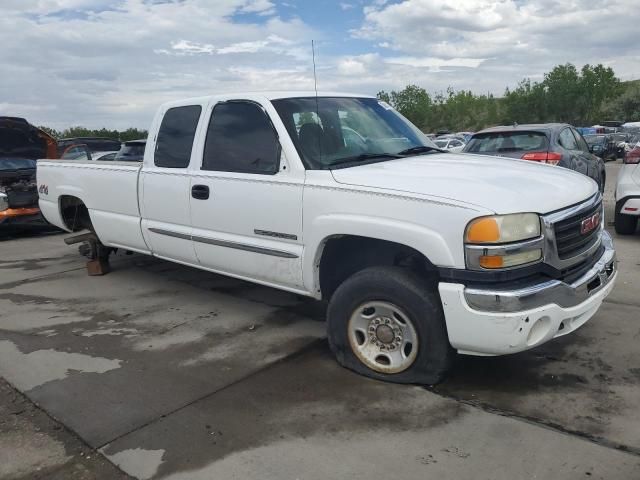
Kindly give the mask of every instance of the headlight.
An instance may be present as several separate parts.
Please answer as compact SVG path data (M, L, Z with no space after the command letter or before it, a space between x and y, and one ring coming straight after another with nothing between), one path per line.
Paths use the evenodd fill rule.
M540 261L543 257L540 219L538 215L533 213L525 213L500 216L493 216L477 218L468 224L465 234L465 244L467 264L468 268L476 270L511 268Z
M9 206L8 201L8 196L4 193L0 192L0 211L2 211L7 210Z
M525 240L540 236L540 219L538 215L533 213L525 213L500 216L481 217L470 222L467 227L465 237L466 243L475 244L493 244L508 243Z

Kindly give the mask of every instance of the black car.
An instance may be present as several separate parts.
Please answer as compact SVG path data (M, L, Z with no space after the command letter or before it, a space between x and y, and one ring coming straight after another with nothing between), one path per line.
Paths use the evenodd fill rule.
M146 139L141 139L139 140L135 140L124 142L115 157L114 161L143 161L144 153L146 145Z
M611 135L605 134L591 134L583 136L589 147L590 151L605 161L617 159L617 150L616 143Z
M463 152L487 155L501 156L545 163L571 169L588 176L598 183L600 191L604 191L606 176L605 168L603 160L591 152L585 140L570 124L532 124L528 125L500 126L483 130L474 134L464 148Z

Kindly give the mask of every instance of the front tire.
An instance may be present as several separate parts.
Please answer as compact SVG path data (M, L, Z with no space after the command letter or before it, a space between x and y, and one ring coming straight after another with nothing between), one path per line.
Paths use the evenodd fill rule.
M343 366L368 377L397 383L436 384L444 378L452 363L454 352L449 343L443 311L435 286L429 286L427 282L409 270L396 267L370 267L354 274L338 287L329 304L327 325L329 344L339 363Z

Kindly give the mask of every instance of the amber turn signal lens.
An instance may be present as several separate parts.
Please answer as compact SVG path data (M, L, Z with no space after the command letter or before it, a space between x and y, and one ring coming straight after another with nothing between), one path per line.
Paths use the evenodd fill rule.
M475 221L469 226L467 230L466 241L470 243L478 243L497 242L500 238L500 232L498 224L495 218L487 217L486 218L482 218Z
M491 269L502 268L504 263L504 257L500 256L480 256L479 261L480 266L484 268Z

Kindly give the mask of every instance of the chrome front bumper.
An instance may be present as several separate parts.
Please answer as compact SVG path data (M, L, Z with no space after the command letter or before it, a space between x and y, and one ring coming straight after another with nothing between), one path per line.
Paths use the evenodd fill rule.
M605 288L614 277L616 269L616 258L612 240L607 231L603 230L601 240L605 250L593 267L573 283L569 284L559 280L552 280L516 290L499 290L468 288L464 288L464 297L469 307L477 311L490 312L519 312L534 309L542 306L554 304L564 308L569 308L580 304L599 291Z

